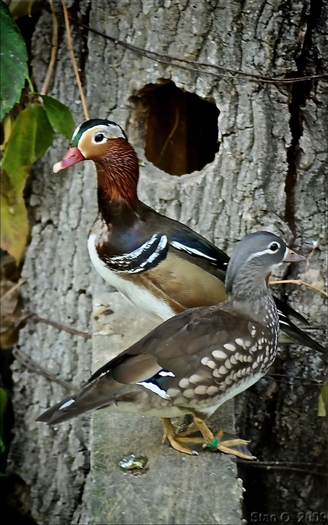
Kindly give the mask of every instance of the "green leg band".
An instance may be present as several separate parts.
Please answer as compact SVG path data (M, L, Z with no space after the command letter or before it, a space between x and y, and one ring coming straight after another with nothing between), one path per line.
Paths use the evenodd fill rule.
M215 450L216 449L218 444L219 444L219 439L216 437L215 436L212 442L213 443L207 444L207 447L211 449L211 450Z

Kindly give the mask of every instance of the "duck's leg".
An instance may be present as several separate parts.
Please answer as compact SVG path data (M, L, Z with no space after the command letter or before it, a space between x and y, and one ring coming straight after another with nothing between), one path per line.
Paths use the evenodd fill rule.
M244 459L251 460L256 459L245 446L249 443L241 438L223 439L224 434L222 430L220 430L214 435L207 426L203 420L194 416L193 418L196 426L183 432L176 434L175 429L169 418L162 418L163 430L164 428L163 442L168 441L172 447L180 452L190 454L197 455L197 452L184 447L182 444L192 443L196 444L203 443L203 448L209 448L212 450L219 450L225 453L234 455ZM199 431L203 437L187 437L191 434L195 433Z
M226 453L235 455L244 459L252 460L256 459L248 450L246 446L249 443L246 441L238 438L232 439L222 439L223 435L223 431L221 430L218 431L215 436L213 434L202 419L194 416L194 422L196 426L201 433L203 437L205 442L202 448L209 448L212 450L219 450Z
M162 418L162 422L164 433L162 442L165 443L163 442L169 441L170 445L176 450L183 453L191 455L198 455L198 453L197 452L187 448L182 445L178 442L176 438L177 436L175 430L175 429L169 418Z
M201 429L206 433L205 429L201 424L201 428L195 426L184 431L177 433L175 437L179 442L184 443L204 443L204 448L208 446L208 444L204 442L204 437L186 437L192 434L198 433L203 435ZM222 430L219 431L215 437L209 429L206 424L205 426L209 433L207 433L208 437L208 443L215 441L219 440L221 442L223 434ZM246 444L247 442L238 438L234 438L233 440L229 440L230 445ZM213 449L215 447L208 447ZM217 438L217 440L214 439ZM202 421L204 420L199 420Z

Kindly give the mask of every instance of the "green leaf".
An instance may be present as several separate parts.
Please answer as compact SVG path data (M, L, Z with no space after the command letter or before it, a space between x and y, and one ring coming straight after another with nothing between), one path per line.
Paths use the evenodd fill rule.
M21 111L14 123L8 143L4 153L2 164L2 169L6 172L11 183L16 193L21 194L23 190L32 165L37 158L41 157L52 143L54 138L54 132L49 122L45 111L40 105L29 103L25 109Z
M33 118L35 118L36 124L36 130L34 144L34 158L33 162L39 158L43 156L47 149L52 145L55 135L53 128L49 120L46 112L42 106L35 104L33 108Z
M36 127L35 119L33 115L33 108L30 103L24 110L20 112L14 123L7 146L4 153L2 164L2 169L6 172L11 183L16 193L22 193L31 166L34 160L34 146Z
M0 85L1 100L0 119L1 121L5 114L9 112L20 97L22 89L28 76L28 70L27 63L28 57L25 43L20 33L18 28L11 15L7 6L1 0L0 7L0 66L1 70Z
M321 417L325 417L327 416L328 408L328 384L326 381L323 385L320 395L319 399L318 408L318 416Z
M31 16L32 12L32 8L35 3L38 3L33 0L11 0L10 3L9 8L12 15L14 19L21 17L26 15Z
M20 261L23 255L26 244L29 231L27 212L24 200L22 196L17 196L15 202L9 202L7 196L3 195L1 190L0 198L1 238L1 247L13 256L18 261Z
M69 140L71 139L75 126L73 118L71 113L66 106L57 100L51 97L44 95L39 95L43 98L44 106L48 118L53 128L59 133Z
M2 166L1 211L1 247L9 252L16 260L20 260L23 254L28 234L28 221L23 196L26 181L33 163L44 154L48 147L52 144L55 134L44 109L39 104L30 102L25 109L21 111L14 123L3 157Z

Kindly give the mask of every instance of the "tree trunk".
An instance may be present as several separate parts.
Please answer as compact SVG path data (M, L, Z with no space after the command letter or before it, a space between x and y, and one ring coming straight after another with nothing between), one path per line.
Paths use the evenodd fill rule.
M194 71L198 63L206 63L255 75L285 77L319 74L327 70L327 5L319 0L230 1L121 1L111 2L81 0L73 3L71 14L94 29L135 46L167 56L180 57L192 62L172 65L142 56L90 31L73 27L75 50L84 81L90 118L108 118L121 124L146 165L141 170L139 197L158 211L187 224L230 254L236 241L251 231L269 229L281 235L307 257L311 254L308 265L288 269L288 278L301 278L320 287L324 285L326 258L323 244L313 251L313 247L325 234L325 202L324 179L327 160L327 82L321 79L292 84L270 83L216 69ZM23 274L28 280L23 292L27 308L41 316L84 331L90 330L91 301L95 283L107 289L91 267L86 248L87 233L96 212L94 165L85 162L54 176L52 166L66 150L67 143L59 139L51 150L35 167L31 184L30 213L33 224L31 242L26 255ZM10 464L11 472L19 474L27 486L18 497L39 523L87 523L87 500L84 489L89 466L89 420L87 416L53 428L35 422L36 417L47 407L67 395L63 388L28 370L17 362L13 365L15 386L14 402L16 419ZM273 369L286 379L268 376L238 399L241 434L252 439L252 450L262 460L320 463L323 457L325 436L322 421L317 415L317 405L323 374L323 356L304 348L293 346L281 350ZM172 81L178 89L208 101L219 110L218 128L219 148L203 169L177 177L155 168L145 157L144 149L152 134L159 133L162 117L153 101L156 89ZM249 467L244 472L249 496L247 512L289 513L324 510L324 491L321 477L285 470L260 471ZM30 320L20 335L20 348L42 366L78 386L88 378L91 366L91 341ZM69 106L78 124L83 118L64 33L62 29L59 53L50 94ZM313 327L326 325L326 309L323 295L306 288L287 285L283 290L288 295L289 303L306 316ZM43 13L34 32L34 77L40 89L50 56L51 15ZM187 102L182 116L177 111L175 122L188 139L197 135L201 123ZM178 153L168 132L167 141L161 148L162 155ZM260 480L255 487L262 501L253 500L254 476ZM323 341L322 330L312 334ZM185 160L189 149L181 146ZM311 473L316 467L305 467Z

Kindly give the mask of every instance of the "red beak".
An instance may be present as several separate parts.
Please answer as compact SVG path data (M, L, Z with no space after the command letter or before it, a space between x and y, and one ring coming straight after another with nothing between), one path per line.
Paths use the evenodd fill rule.
M76 164L84 160L85 160L85 158L77 147L71 147L66 153L62 159L53 166L53 170L55 174L56 173L60 171Z

